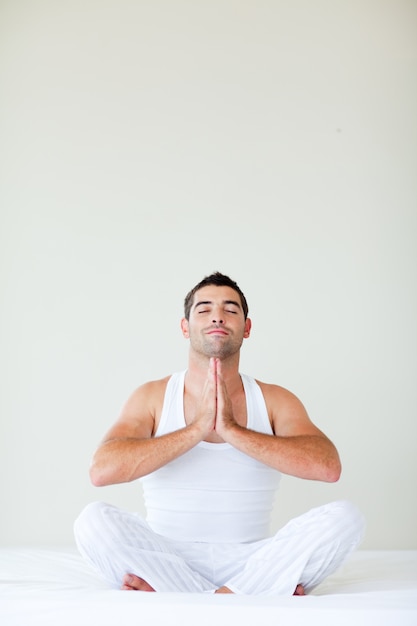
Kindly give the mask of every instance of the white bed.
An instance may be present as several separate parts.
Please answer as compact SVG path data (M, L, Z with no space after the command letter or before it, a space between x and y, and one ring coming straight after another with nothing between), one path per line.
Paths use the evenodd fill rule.
M141 624L183 626L220 626L238 623L255 623L261 625L284 625L334 626L391 625L400 626L417 625L417 551L357 551L337 574L330 577L310 595L305 597L249 597L229 595L127 592L110 589L81 559L75 549L0 548L0 625L5 626L117 626L124 623L134 626Z

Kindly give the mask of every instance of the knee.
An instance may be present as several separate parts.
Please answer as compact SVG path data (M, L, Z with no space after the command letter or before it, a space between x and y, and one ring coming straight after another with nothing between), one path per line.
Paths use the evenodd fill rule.
M352 502L345 500L342 500L332 503L334 516L335 514L345 529L350 531L357 541L358 542L362 540L365 530L366 525L364 516L361 512Z
M108 505L106 503L97 501L89 504L83 509L74 523L74 533L76 541L78 545L83 545L91 534L97 534L97 528L101 525L100 521L103 517L103 512Z

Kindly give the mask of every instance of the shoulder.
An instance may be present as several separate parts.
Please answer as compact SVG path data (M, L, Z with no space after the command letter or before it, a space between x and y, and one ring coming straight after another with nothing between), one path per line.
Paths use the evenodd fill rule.
M122 408L119 418L123 420L148 419L154 420L158 418L162 410L163 403L166 387L171 376L170 375L160 379L146 382L137 387L130 395Z
M162 379L146 382L135 389L126 401L116 422L105 435L104 442L113 439L130 437L139 438L146 438L151 436L162 409L164 394L170 375Z
M152 394L159 393L165 389L172 375L171 374L163 378L146 382L137 387L134 393L136 392Z
M299 399L294 393L283 387L276 384L272 384L263 382L255 379L263 394L266 402L270 401L274 403L277 402L285 404L290 403L297 404L302 402Z
M127 401L127 405L134 405L139 402L143 406L144 404L150 408L153 406L159 405L163 400L167 385L171 377L171 374L163 378L146 382L137 387L131 394Z

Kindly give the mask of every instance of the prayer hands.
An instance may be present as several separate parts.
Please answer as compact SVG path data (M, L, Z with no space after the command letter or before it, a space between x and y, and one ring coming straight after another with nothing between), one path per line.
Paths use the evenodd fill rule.
M233 412L233 406L223 376L221 359L214 359L215 364L217 399L217 404L215 429L218 434L224 438L227 430L237 424Z
M233 415L233 409L231 400L223 377L221 360L217 358L210 358L208 372L201 399L199 414L199 420L205 427L205 436L214 431L220 436L224 438L227 429L237 424Z

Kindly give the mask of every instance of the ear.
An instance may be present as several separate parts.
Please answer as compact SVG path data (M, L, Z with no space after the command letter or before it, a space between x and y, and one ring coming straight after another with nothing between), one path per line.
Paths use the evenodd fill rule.
M186 318L182 318L181 321L181 328L184 338L189 338L189 323L187 319Z
M248 338L250 335L251 328L252 324L250 319L248 317L245 322L244 337L244 338Z

